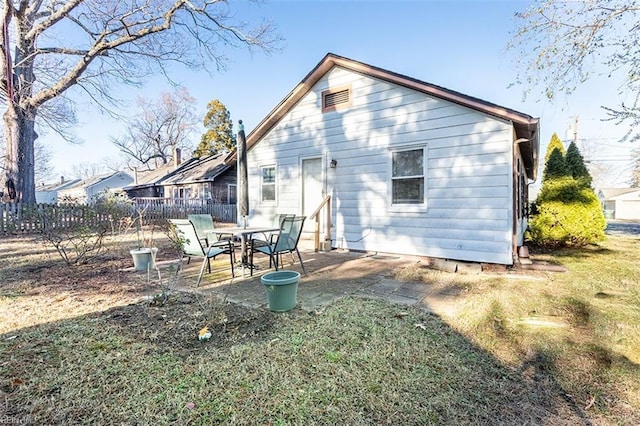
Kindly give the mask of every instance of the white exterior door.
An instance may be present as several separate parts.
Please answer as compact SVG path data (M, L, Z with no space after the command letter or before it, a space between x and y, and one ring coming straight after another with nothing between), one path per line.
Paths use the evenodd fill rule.
M308 217L317 209L324 197L324 189L322 175L322 158L302 159L302 214L307 217L304 228L305 232L313 232L315 220Z

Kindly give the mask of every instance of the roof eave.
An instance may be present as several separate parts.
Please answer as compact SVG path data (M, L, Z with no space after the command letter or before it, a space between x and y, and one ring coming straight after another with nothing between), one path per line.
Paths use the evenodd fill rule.
M526 172L530 180L537 181L538 167L539 141L539 119L533 118L528 122L513 122L513 123L517 138L522 141L519 144Z
M336 56L330 53L325 56L279 104L246 136L247 150L257 143L265 134L279 122L282 118L303 96L307 94L319 79L335 65L332 59ZM237 161L236 148L227 155L224 161L227 164Z

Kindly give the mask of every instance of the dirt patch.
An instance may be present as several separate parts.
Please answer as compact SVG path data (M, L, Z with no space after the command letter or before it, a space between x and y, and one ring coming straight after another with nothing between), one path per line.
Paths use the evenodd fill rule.
M37 240L22 238L7 238L2 241L3 253L13 253L4 259L3 267L0 271L0 316L7 319L0 323L0 334L36 325L135 303L158 289L148 283L146 274L122 271L132 263L127 251L114 249L107 254L84 265L67 265L54 251Z
M275 322L274 316L269 310L248 308L241 305L215 301L214 298L179 292L171 295L164 304L158 305L153 302L141 302L134 305L117 307L103 313L95 314L95 317L121 328L123 332L136 336L142 340L152 342L160 352L177 353L185 356L200 351L203 343L198 340L198 332L206 326L211 335L208 339L207 345L221 348L248 341L266 338Z

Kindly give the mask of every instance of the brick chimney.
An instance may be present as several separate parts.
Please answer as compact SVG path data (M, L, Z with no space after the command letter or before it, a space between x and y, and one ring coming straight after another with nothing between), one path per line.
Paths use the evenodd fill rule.
M181 149L176 147L174 148L173 157L174 167L177 168L181 163Z
M66 181L65 180L64 176L61 176L60 179L60 184L62 184Z

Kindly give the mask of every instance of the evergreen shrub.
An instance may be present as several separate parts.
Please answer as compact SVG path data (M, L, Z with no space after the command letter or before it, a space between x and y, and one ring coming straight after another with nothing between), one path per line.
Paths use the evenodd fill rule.
M599 242L605 239L604 231L606 223L599 200L592 189L584 186L584 183L571 177L563 177L546 181L536 202L537 214L529 220L529 231L532 241L540 246L547 247L569 246L578 247Z

